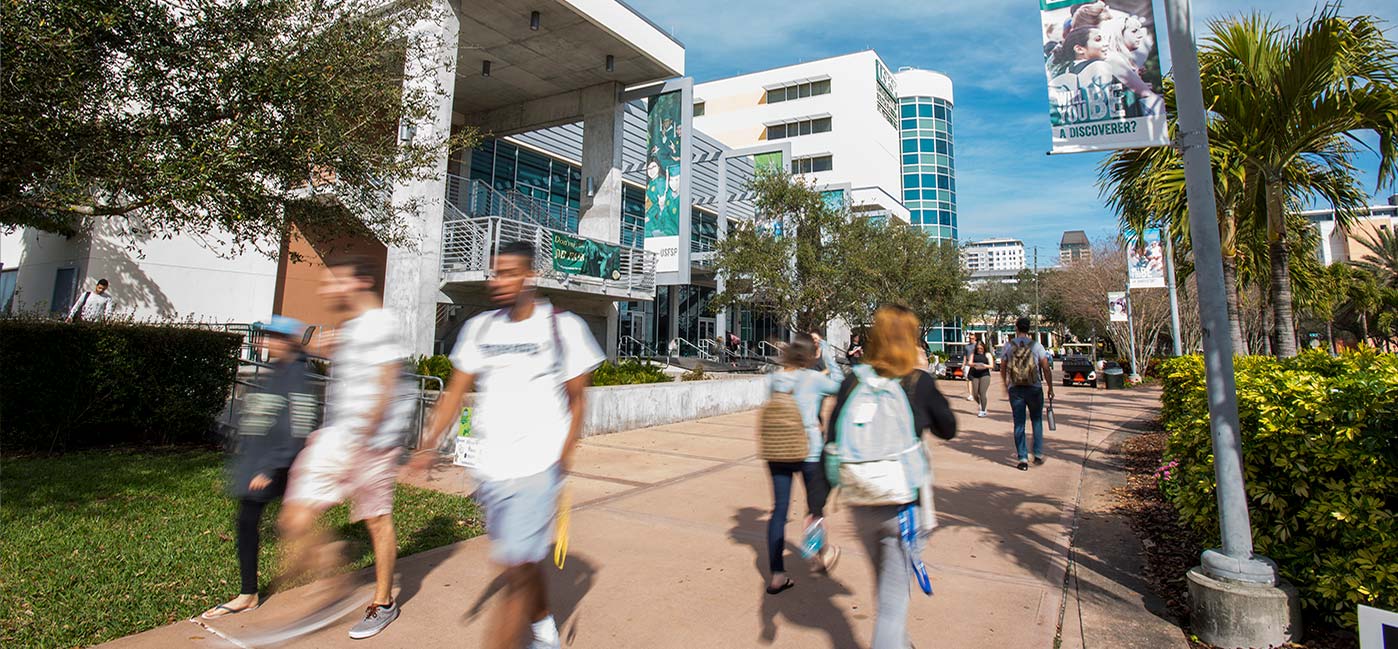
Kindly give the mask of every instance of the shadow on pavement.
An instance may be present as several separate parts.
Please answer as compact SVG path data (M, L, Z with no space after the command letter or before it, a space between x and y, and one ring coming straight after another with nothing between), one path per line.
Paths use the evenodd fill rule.
M579 611L582 601L595 585L597 572L596 564L584 555L569 552L561 572L554 565L551 558L541 563L547 584L549 612L554 618L564 645L571 645L578 632L580 616ZM481 615L489 601L504 588L506 581L503 575L497 575L462 617L462 622L469 622ZM553 555L552 548L548 556Z

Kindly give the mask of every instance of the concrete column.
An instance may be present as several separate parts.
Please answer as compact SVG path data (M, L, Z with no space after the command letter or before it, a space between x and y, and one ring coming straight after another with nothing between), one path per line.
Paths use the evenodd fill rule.
M612 243L620 242L623 187L621 169L623 154L625 105L619 99L621 88L617 83L605 83L582 90L581 103L583 109L582 194L580 201L579 235ZM590 178L593 196L587 195Z
M417 212L407 217L410 239L416 245L388 247L385 276L385 307L397 316L405 345L413 355L433 353L436 325L436 309L440 287L442 227L448 156L444 147L433 165L432 174L423 180L394 186L392 200L396 206L416 202ZM434 0L432 15L413 26L414 39L408 52L405 69L406 87L438 95L438 103L434 113L405 126L400 135L409 134L416 143L438 141L450 136L459 23L447 0Z
M617 303L613 302L606 307L607 312L606 317L606 337L604 349L607 358L614 362L617 360L618 354L620 332L619 325L619 309Z

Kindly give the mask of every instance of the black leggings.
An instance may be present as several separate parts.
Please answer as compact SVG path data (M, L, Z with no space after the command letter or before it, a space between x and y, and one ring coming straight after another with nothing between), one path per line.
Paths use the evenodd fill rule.
M258 559L260 544L260 524L263 513L268 503L264 501L241 499L237 521L237 549L241 581L240 595L252 595L258 593Z
M773 485L774 499L774 508L769 522L767 535L769 558L769 567L772 572L784 572L783 552L785 545L784 531L787 520L794 474L800 472L805 489L808 513L817 518L823 517L823 508L828 495L828 485L820 462L767 462Z

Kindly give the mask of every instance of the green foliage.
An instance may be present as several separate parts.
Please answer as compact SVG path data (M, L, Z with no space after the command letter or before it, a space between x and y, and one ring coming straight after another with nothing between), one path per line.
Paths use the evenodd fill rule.
M115 452L104 450L53 456L5 458L0 464L4 479L0 484L0 560L6 584L0 591L0 646L51 649L93 645L190 617L237 594L238 577L234 527L236 502L224 496L222 456L208 451ZM400 557L468 539L482 533L482 518L471 499L398 484L394 501L394 520ZM372 564L372 551L364 524L348 524L346 506L333 507L323 520L334 535L349 541L350 570ZM268 507L262 522L261 582L265 587L277 570L277 504Z
M419 356L415 359L416 373L420 375L438 377L444 385L448 382L454 369L449 357L441 354L430 356Z
M242 339L237 335L186 327L120 323L66 323L39 319L0 319L0 409L5 414L0 429L0 443L9 449L52 451L108 445L189 443L204 441L226 401L236 373L236 356Z
M408 0L381 7L332 0L64 0L17 0L0 12L0 59L6 62L6 89L0 99L0 224L26 226L70 235L107 220L133 240L179 234L203 235L236 248L280 242L291 220L304 229L333 234L364 230L388 243L408 242L407 218L422 207L414 202L395 204L382 188L430 176L445 147L466 146L478 133L468 127L452 138L422 135L400 142L399 124L421 124L433 118L443 90L428 84L404 84L407 69L425 69L428 79L451 60L433 55L437 37L410 28L421 19L441 18L429 0Z
M1366 348L1336 357L1312 350L1292 359L1245 357L1237 359L1237 389L1246 485L1256 551L1277 560L1282 575L1299 587L1306 612L1353 628L1357 603L1388 609L1398 608L1398 357ZM1202 358L1189 355L1165 363L1161 416L1169 434L1166 459L1178 461L1179 492L1172 499L1185 523L1218 543L1214 472Z
M624 360L619 363L605 362L592 372L592 384L596 386L623 385L670 382L672 378L665 374L660 365L645 361L633 360Z
M681 381L699 381L706 380L710 378L704 371L702 366L697 365L692 369L681 374Z

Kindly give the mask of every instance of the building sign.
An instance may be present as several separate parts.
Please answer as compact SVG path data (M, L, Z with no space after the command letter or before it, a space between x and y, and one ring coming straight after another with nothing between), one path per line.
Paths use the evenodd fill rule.
M877 57L875 61L876 91L876 103L879 111L896 130L900 127L896 80L892 73Z
M1125 292L1107 292L1109 312L1109 318L1111 322L1128 322L1127 295Z
M613 280L622 279L619 267L620 248L617 246L555 232L552 236L553 267L555 271L568 274L581 275Z
M682 208L682 150L684 106L680 90L650 96L648 108L648 144L646 168L645 223L645 249L658 255L656 269L658 273L679 272L680 218L689 211Z
M1130 289L1155 288L1164 288L1166 284L1165 279L1165 261L1161 229L1151 229L1146 231L1144 244L1140 246L1130 245L1127 250L1129 279Z
M753 154L753 162L755 170L760 171L781 171L785 169L782 152L780 151Z
M1040 0L1053 152L1066 153L1167 145L1168 141L1166 112L1161 92L1163 85L1154 29L1153 9L1150 0Z

